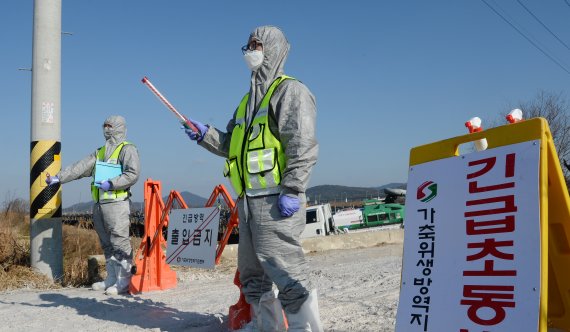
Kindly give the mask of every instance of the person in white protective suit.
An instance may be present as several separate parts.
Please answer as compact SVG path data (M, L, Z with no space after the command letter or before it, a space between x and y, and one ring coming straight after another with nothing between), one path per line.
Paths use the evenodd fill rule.
M111 116L103 123L103 132L106 141L104 145L85 158L69 166L54 176L47 176L46 181L47 185L56 185L65 183L85 177L93 177L91 185L92 197L95 203L93 207L93 223L106 259L107 278L103 281L94 283L91 287L95 290L102 290L109 295L114 295L128 292L131 277L132 257L132 250L129 236L130 189L138 180L140 172L140 164L138 152L135 145L126 141L126 122L122 116ZM95 181L103 175L109 177Z
M212 126L190 120L200 132L186 129L186 133L201 146L215 154L227 158L224 176L228 177L239 198L239 236L238 267L242 289L247 301L252 307L252 321L242 330L247 331L286 331L283 321L283 308L288 322L289 331L322 331L317 299L317 292L309 283L307 275L309 269L299 240L306 223L306 198L305 194L311 171L317 160L318 144L315 136L316 108L315 98L306 86L294 78L285 75L283 70L290 46L282 31L278 27L264 26L255 29L250 35L247 43L242 49L246 63L251 70L251 83L249 93L244 96L224 132ZM277 286L278 294L277 299L273 290L273 284Z

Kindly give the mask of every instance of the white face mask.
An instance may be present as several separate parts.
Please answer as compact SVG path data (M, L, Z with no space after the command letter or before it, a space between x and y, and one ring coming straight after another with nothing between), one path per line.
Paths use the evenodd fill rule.
M262 65L264 56L263 57L263 52L259 50L255 50L251 51L247 51L244 55L244 59L247 65L250 69L252 71L257 71L261 66Z

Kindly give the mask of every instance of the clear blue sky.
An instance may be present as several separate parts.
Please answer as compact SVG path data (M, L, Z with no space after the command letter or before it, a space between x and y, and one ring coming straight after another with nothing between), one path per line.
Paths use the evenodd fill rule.
M476 115L489 122L519 102L533 99L538 90L552 91L569 97L570 75L526 40L481 1L452 0L430 1L231 1L63 0L62 31L74 33L62 37L62 163L64 167L85 156L104 143L101 124L108 115L119 114L127 118L128 138L138 146L142 164L141 180L133 189L134 200L141 201L143 183L146 178L161 179L165 195L171 190L188 191L207 197L216 184L228 184L221 174L224 161L189 141L174 118L140 81L146 75L183 114L223 129L249 84L249 72L243 60L240 48L256 26L269 24L281 27L292 45L285 71L305 83L317 97L320 155L309 185L332 184L355 186L377 186L392 182L406 182L409 152L412 147L467 133L463 122ZM0 79L2 125L0 145L2 153L0 194L29 198L29 164L31 73L17 69L31 67L33 0L5 0L0 11ZM529 15L516 0L486 0L569 71L570 52ZM570 2L566 0L520 0L566 44L570 46ZM89 179L84 179L63 185L63 207L89 200Z

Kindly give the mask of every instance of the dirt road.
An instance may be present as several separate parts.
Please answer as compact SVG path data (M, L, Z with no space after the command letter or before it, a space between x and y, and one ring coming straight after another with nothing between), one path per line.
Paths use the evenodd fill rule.
M159 331L191 331L204 332L227 331L228 307L238 301L239 292L232 282L236 266L235 260L226 259L214 270L205 270L177 268L179 281L177 289L134 295L112 297L84 288L72 288L42 291L32 290L22 290L0 293L0 319L2 331L136 331L144 330ZM310 278L318 288L321 317L326 331L393 331L398 300L402 249L402 245L394 244L369 248L357 249L332 250L307 254L312 268Z

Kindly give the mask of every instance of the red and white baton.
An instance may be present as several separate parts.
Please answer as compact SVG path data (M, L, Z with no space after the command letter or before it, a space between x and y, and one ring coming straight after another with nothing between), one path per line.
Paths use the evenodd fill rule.
M167 108L175 114L185 128L190 129L197 133L201 132L189 121L187 117L178 112L172 104L160 93L148 79L145 75L142 80L142 83L146 85L159 99Z

